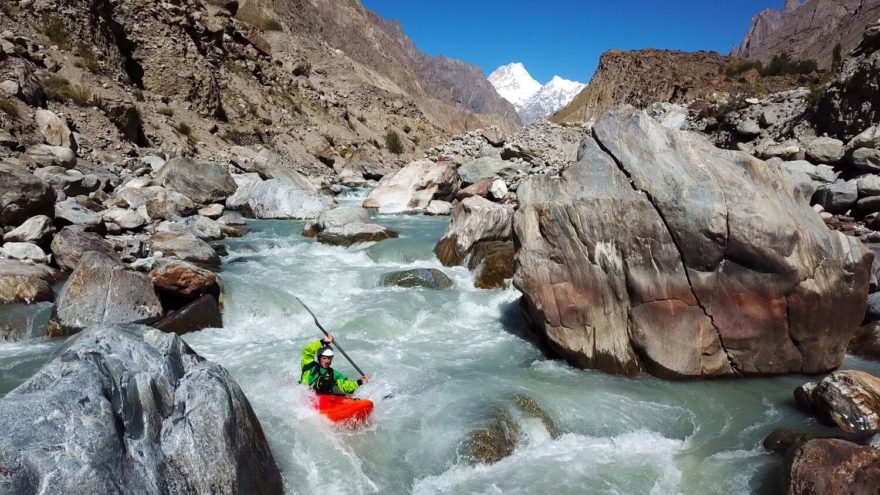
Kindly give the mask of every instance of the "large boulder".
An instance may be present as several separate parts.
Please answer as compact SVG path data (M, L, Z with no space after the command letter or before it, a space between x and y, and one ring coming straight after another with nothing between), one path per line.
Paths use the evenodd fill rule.
M336 227L332 227L322 230L317 236L318 242L325 244L336 246L349 246L360 243L371 242L375 242L398 237L398 233L390 229L374 223L356 223Z
M836 426L847 433L859 433L880 430L880 379L866 372L851 370L845 370L834 372L817 383L806 383L795 391L795 397L800 404L824 423Z
M880 172L880 150L868 148L858 148L850 155L850 160L853 166L863 171L874 173Z
M51 251L58 266L69 271L74 269L78 265L83 254L90 251L96 251L112 257L116 256L115 249L100 236L91 232L84 231L81 227L71 226L64 228L55 235L51 243Z
M871 495L877 493L877 488L880 484L880 449L872 446L863 446L845 440L829 438L810 440L798 448L788 460L786 470L785 495L835 495L844 493L854 495Z
M248 217L262 219L308 219L317 217L324 211L335 206L335 201L329 197L309 189L303 189L277 179L250 181L239 187L235 194L226 201L226 207L230 209L239 210Z
M160 319L163 313L162 305L154 289L151 279L147 275L127 270L116 258L97 252L87 252L82 257L79 263L63 287L54 308L47 333L51 337L71 335L93 325L125 323L151 323Z
M94 211L84 206L74 198L69 198L61 202L56 203L54 208L56 222L62 225L68 225L79 226L88 231L95 231L100 233L104 228L104 217L102 213Z
M432 199L452 200L460 185L460 179L454 165L449 162L440 162L436 163L430 160L424 159L409 164L392 176L383 178L378 187L374 189L363 203L364 208L376 208L383 213L397 213L407 211L424 211Z
M880 322L874 322L863 326L858 329L850 342L848 346L848 352L857 355L875 360L880 359Z
M138 325L92 327L69 340L35 376L0 400L0 466L4 466L2 483L5 493L135 493L155 495L170 493L281 494L283 482L260 424L242 390L225 369L202 358L176 336Z
M510 240L512 235L513 207L497 204L479 196L473 196L463 200L453 208L452 220L444 235L435 247L434 251L441 263L447 266L461 265L469 254L476 243L483 241L505 241Z
M216 297L206 294L178 309L170 311L166 317L151 325L163 331L175 333L179 335L208 328L223 328L221 308Z
M199 267L189 262L177 260L162 260L149 274L157 290L164 296L187 301L191 301L204 295L209 294L219 298L221 291L220 277L213 272Z
M551 349L577 366L630 375L646 371L665 377L733 376L825 371L840 366L847 344L863 317L873 257L858 240L830 230L800 196L785 172L740 152L717 149L697 134L666 130L644 113L625 106L605 114L593 127L594 137L583 140L577 162L557 178L535 176L517 189L520 206L514 221L518 269L513 283L521 290L529 319Z
M492 179L497 177L504 178L509 178L522 171L522 166L510 161L503 160L497 157L485 156L471 161L461 166L458 170L462 182L469 184L474 184L478 183L483 179Z
M25 170L6 163L0 162L0 226L17 226L32 216L39 215L54 216L55 193L52 188Z
M54 301L54 293L51 286L57 279L59 275L57 271L46 266L10 260L0 260L0 304L14 303L21 304L30 304L45 301Z
M184 261L190 262L209 269L217 269L220 265L220 259L215 250L205 242L188 232L162 232L154 235L148 240L147 245L152 253L160 252L165 256L172 256Z
M843 142L834 138L824 137L819 137L810 142L807 146L806 151L806 155L812 162L825 164L830 163L836 163L844 157L845 151Z
M367 210L363 208L351 207L341 207L325 211L320 214L317 219L306 223L303 232L303 236L311 238L316 236L322 231L332 227L340 227L350 224L368 224L373 222Z
M80 195L86 195L97 190L101 185L99 179L93 175L86 175L75 169L67 169L57 166L50 166L35 170L34 175L50 186L55 190L59 197L68 197Z
M40 144L28 148L25 153L28 159L40 167L47 167L56 166L68 169L73 168L77 163L76 153L72 149L62 146L55 146Z
M855 180L843 181L845 180L838 180L834 183L826 186L822 186L816 193L815 198L815 202L821 205L824 209L830 213L844 213L856 205L858 198L858 182Z
M163 166L157 175L157 181L163 186L183 195L197 203L206 204L223 201L234 193L238 187L224 165L217 163L202 161L197 161L182 157L178 157L170 160Z

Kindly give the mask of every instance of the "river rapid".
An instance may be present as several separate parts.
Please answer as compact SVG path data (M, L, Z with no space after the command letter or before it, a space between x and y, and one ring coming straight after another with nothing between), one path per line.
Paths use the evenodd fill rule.
M629 379L574 369L563 362L547 359L531 341L517 305L519 293L514 289L488 291L473 288L472 276L465 268L443 268L431 252L450 220L446 217L378 215L375 221L399 231L401 237L369 246L343 248L326 246L301 236L303 221L254 221L249 236L226 241L229 253L223 264L225 326L183 336L198 353L227 367L248 396L263 426L283 474L287 493L477 494L704 494L777 493L782 460L762 450L764 435L781 426L820 431L825 429L795 408L792 389L812 378L802 376L722 381L666 382L648 377ZM321 334L294 297L302 298L372 380L355 394L377 402L369 423L360 428L339 428L310 408L307 391L298 384L300 350ZM509 409L522 426L523 435L512 455L492 465L472 465L463 454L463 443L494 405ZM32 375L60 343L28 341L0 345L0 395L7 392ZM378 287L383 273L415 267L441 268L455 283L450 290L411 289ZM531 396L548 412L563 433L554 440L541 421L516 413L511 398L518 394ZM40 326L48 316L48 305L25 313L4 312L0 318ZM843 366L880 373L880 366L849 357ZM357 373L340 355L333 366L354 379ZM341 203L357 205L356 197Z

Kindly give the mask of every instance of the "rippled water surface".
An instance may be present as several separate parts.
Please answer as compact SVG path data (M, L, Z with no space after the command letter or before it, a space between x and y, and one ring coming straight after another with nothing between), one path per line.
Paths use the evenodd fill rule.
M302 222L255 221L250 236L227 241L230 254L223 268L225 288L225 328L203 331L184 337L199 353L228 367L249 397L269 438L289 493L333 493L640 494L775 493L779 459L763 452L760 442L768 432L780 426L819 429L813 420L795 410L791 391L808 379L801 376L752 380L670 383L649 378L627 379L576 369L544 357L527 338L515 290L491 291L473 289L471 273L462 268L442 268L431 252L449 219L419 216L377 216L376 221L400 231L400 238L365 247L345 249L325 246L301 237ZM300 349L321 335L293 295L301 296L373 380L356 394L377 401L370 422L363 428L337 428L308 406L308 394L298 383ZM492 406L508 408L522 425L523 438L512 455L493 465L471 465L462 455L462 444ZM34 373L57 343L0 344L0 393L4 393ZM453 289L444 291L377 287L383 273L414 267L440 268L455 281ZM510 398L523 393L539 401L564 433L554 440L540 421L516 414ZM339 356L333 365L353 378L357 373ZM878 371L878 366L849 358L846 366Z

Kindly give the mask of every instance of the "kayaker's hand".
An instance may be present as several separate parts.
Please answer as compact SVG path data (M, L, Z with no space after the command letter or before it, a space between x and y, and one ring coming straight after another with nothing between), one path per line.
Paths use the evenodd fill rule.
M333 335L331 334L330 334L326 336L324 340L328 345L332 343L334 339Z
M369 379L367 375L363 375L361 378L362 383L368 383L369 381Z

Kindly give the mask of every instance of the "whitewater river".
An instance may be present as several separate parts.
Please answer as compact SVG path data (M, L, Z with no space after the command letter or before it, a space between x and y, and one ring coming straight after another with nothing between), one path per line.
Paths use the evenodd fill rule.
M448 217L378 216L375 220L400 232L400 238L365 247L347 249L325 246L301 237L303 222L275 221L252 222L253 232L245 238L229 240L223 272L225 284L225 328L185 335L185 339L202 355L227 367L239 382L258 414L283 473L287 493L474 494L705 494L776 493L781 460L761 450L761 441L768 432L782 426L821 431L815 421L796 410L792 390L808 379L801 376L751 380L670 383L651 378L627 379L572 368L562 362L546 359L528 339L514 289L491 291L473 289L471 274L463 268L442 268L431 250L446 228ZM378 401L370 422L361 429L339 429L309 408L306 391L298 385L300 349L320 335L308 314L296 302L293 295L301 296L373 380L356 394ZM494 405L508 409L522 423L523 437L512 455L493 465L472 465L462 456L462 443ZM58 343L0 344L0 395L29 377L45 360ZM454 288L445 291L377 287L383 273L414 267L438 267L454 280ZM533 397L552 417L564 434L553 440L541 421L517 414L510 399L518 393ZM845 367L880 371L878 366L848 357ZM333 365L353 378L355 371L339 356ZM49 308L44 306L26 316L40 324Z

